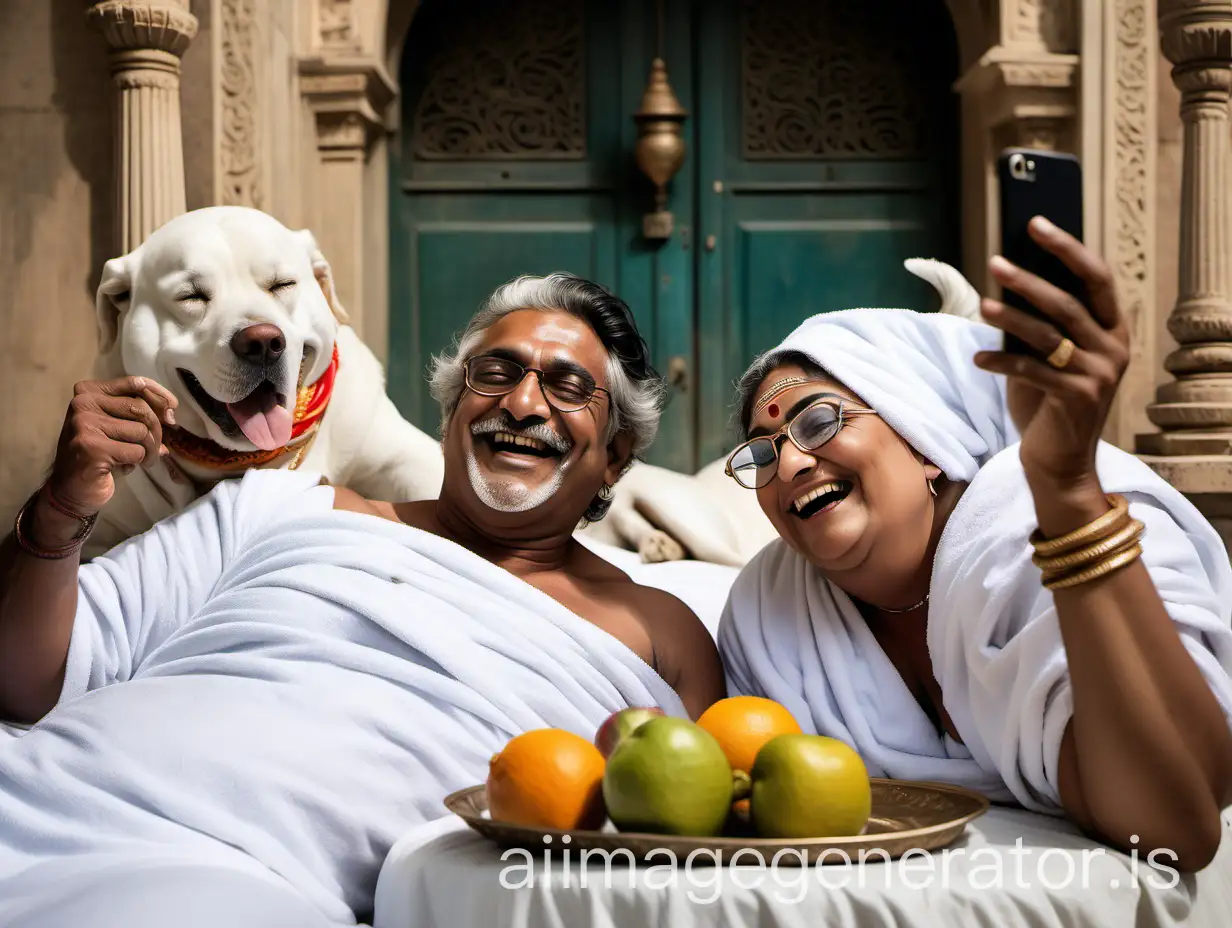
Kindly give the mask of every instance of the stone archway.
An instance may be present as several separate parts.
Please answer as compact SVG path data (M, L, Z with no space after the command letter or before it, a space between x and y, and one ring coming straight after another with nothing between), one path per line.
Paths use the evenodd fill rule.
M986 0L944 0L953 22L959 50L959 69L961 74L975 62L988 46L989 32L988 11L986 7Z
M363 32L374 29L370 47L379 51L387 68L394 72L413 18L420 0L353 0L322 0L325 6L339 12L345 7L353 6L358 31ZM988 25L984 0L945 0L953 20L957 36L961 63L964 68L975 60L987 45Z

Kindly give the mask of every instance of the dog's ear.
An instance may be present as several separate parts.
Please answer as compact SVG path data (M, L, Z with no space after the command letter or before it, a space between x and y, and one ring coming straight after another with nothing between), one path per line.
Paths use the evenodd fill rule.
M298 233L304 242L312 267L314 275L336 320L343 325L350 324L349 316L338 299L331 267L316 242L315 238L309 230L305 229Z
M107 354L115 344L118 338L120 315L128 309L131 300L133 254L108 260L104 265L100 282L96 291L96 312L98 335L98 349L100 354Z

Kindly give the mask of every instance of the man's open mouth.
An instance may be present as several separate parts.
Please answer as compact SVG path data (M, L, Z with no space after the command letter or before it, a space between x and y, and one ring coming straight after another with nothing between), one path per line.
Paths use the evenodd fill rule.
M286 407L286 397L268 380L263 380L244 398L232 403L225 403L211 396L191 372L179 368L179 373L189 393L201 409L229 439L237 439L242 435L261 450L272 450L285 446L290 439L292 426L292 414Z
M544 441L537 439L502 431L495 431L479 436L487 443L494 453L502 452L515 455L522 455L541 458L560 458L561 452L550 446Z
M848 480L834 480L816 487L792 501L790 510L793 515L805 520L819 513L833 508L849 495L855 484Z

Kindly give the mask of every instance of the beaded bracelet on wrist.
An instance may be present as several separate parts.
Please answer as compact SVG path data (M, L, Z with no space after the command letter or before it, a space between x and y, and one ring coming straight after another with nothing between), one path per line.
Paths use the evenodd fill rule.
M75 554L83 547L97 520L97 513L87 516L82 516L67 508L55 498L49 486L45 485L33 494L20 509L14 521L14 537L19 548L26 553L38 558L48 560L64 559ZM77 519L82 525L70 541L65 545L55 548L45 548L29 537L23 525L26 516L38 499L40 494L44 495L50 506L61 514Z

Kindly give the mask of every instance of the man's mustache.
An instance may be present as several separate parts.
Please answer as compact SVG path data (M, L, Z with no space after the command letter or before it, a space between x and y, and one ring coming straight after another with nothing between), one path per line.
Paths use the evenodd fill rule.
M501 431L517 436L541 441L560 454L566 454L572 447L572 442L545 423L539 423L525 427L516 426L512 417L506 410L499 414L471 424L472 435L477 436Z

